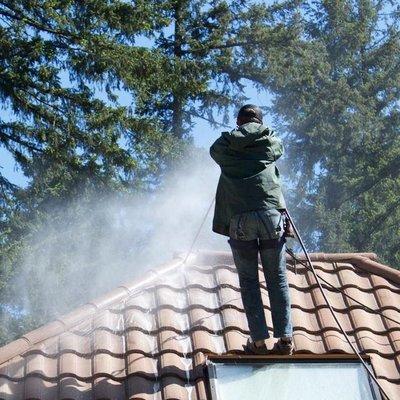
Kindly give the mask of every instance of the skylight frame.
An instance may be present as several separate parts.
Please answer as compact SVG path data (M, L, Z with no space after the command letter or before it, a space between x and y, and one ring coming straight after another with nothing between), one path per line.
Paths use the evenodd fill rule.
M222 355L206 354L205 370L207 398L211 400L226 400L218 398L216 386L216 382L217 378L216 373L215 364L220 363L242 364L243 363L271 363L269 364L278 363L350 363L361 364L359 359L356 355L348 354L299 354L295 356L260 355ZM382 400L384 399L380 391L375 382L371 378L367 372L366 374L374 400ZM367 355L361 355L362 359L373 369L370 357Z

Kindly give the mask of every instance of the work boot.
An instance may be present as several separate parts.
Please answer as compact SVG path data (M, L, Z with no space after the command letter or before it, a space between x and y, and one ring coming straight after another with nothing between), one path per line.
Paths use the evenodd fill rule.
M246 353L249 353L257 355L263 355L268 354L268 350L265 344L258 346L254 342L249 339L248 338L246 345L243 345L243 348Z
M272 349L268 351L268 354L289 355L292 355L294 351L294 346L292 338L284 339L280 338L274 345Z

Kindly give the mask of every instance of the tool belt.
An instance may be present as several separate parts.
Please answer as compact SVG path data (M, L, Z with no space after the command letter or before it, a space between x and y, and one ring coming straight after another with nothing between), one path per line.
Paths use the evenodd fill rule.
M284 216L284 237L288 237L293 238L295 237L295 233L292 225L290 219L287 214L286 211L283 212Z

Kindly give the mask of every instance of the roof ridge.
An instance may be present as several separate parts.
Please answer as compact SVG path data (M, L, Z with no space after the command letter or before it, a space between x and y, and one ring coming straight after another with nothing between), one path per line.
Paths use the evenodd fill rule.
M51 337L61 334L80 322L97 311L102 309L123 298L123 296L129 294L137 288L142 286L151 281L157 276L162 275L171 270L183 265L183 261L181 257L177 257L172 260L157 266L161 269L158 272L153 269L147 270L145 276L141 278L133 280L124 285L120 285L116 288L73 310L57 318L56 320L43 325L38 328L27 333L15 340L1 347L0 348L0 364L5 363L15 356L27 351L34 345ZM155 276L149 277L148 274L154 274Z
M357 267L366 271L380 276L385 278L394 283L400 284L400 271L396 269L383 264L365 257L355 255L352 259Z
M311 261L321 261L330 262L347 261L354 265L363 270L371 273L385 278L397 284L400 284L400 271L394 268L388 266L381 263L377 262L377 257L375 253L311 253L310 255Z
M361 256L376 262L378 259L376 253L370 252L363 252L341 253L331 253L318 252L314 253L308 253L312 261L343 261L348 260L356 256ZM197 253L197 257L196 261L206 261L211 258L215 261L232 261L232 255L230 251L206 250L199 250ZM304 253L296 253L296 257L300 259L305 259ZM183 258L184 254L177 251L174 255ZM291 255L287 255L287 259L291 259Z
M324 253L309 253L311 261L336 262L348 262L363 270L383 277L397 284L400 284L400 271L396 269L377 262L378 256L374 253L369 252L351 253ZM199 261L206 262L211 258L216 262L232 262L232 256L230 252L226 251L214 251L204 250L199 252ZM303 261L307 258L302 254L296 254L296 258L297 258ZM291 256L287 254L287 260L294 260Z

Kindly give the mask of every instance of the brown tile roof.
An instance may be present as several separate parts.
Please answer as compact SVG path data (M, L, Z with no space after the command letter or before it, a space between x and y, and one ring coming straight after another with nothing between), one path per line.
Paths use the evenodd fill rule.
M120 287L47 325L29 333L0 349L0 399L153 399L206 399L204 378L201 366L204 359L203 352L221 354L241 352L248 335L248 328L241 300L237 277L230 253L202 252L190 258L186 266L182 266L182 259L178 258L132 283ZM327 295L342 324L361 353L370 356L376 376L392 400L400 398L400 324L394 321L400 321L400 272L378 263L373 254L326 254L316 253L311 255L319 275L335 287L379 313L368 312L358 303L324 284ZM299 264L295 275L292 261L288 258L288 273L292 301L294 337L298 358L303 354L351 353L350 347L337 327L318 289L313 276L307 269ZM267 320L271 327L269 302L264 282L261 277L262 292Z

